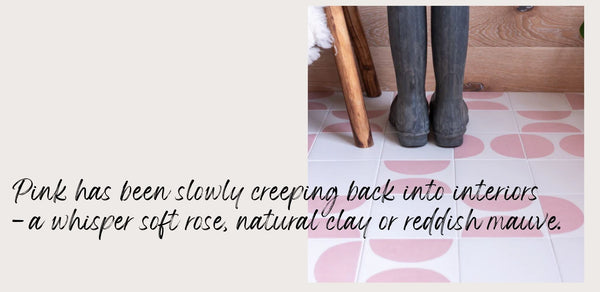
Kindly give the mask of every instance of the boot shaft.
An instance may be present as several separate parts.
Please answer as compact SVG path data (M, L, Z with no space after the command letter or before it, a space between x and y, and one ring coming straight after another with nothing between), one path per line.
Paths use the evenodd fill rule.
M469 22L469 7L465 6L433 6L431 9L431 29L433 61L436 83L435 91L439 97L444 98L462 99L462 90L468 44Z
M388 9L388 21L391 51L396 75L396 80L399 96L403 96L424 95L427 54L427 29L426 10L424 6L390 6Z

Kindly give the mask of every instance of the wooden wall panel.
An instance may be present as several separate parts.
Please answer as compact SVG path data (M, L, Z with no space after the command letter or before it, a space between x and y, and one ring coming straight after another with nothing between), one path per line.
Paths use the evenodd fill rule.
M472 47L468 49L465 82L483 82L486 86L485 91L520 91L579 92L583 91L583 69L584 64L583 55L583 48L573 47L550 48L546 47ZM333 56L331 51L326 51L319 60L309 67L309 90L313 91L324 90L339 90L339 82ZM390 47L372 47L371 51L382 90L391 91L396 90L395 77ZM433 92L435 85L431 53L429 48L426 82L426 90Z
M562 7L538 6L528 12L520 12L516 10L516 6L475 6L470 8L470 23L469 46L482 47L583 47L583 40L579 35L579 28L584 18L584 10L582 6L566 6ZM383 47L389 46L389 42L386 7L380 6L361 6L359 10L364 29L370 46ZM428 26L430 22L430 15L428 11ZM428 32L428 43L430 46L431 42Z
M495 6L491 7L471 7L469 46L465 78L465 82L483 82L487 91L535 91L584 92L584 54L583 41L579 35L578 29L583 19L584 7L560 6L562 7L537 6L529 12L517 12L514 6ZM382 90L396 90L395 78L389 45L387 22L387 12L385 7L360 6L359 10L364 29L368 40ZM309 90L341 89L331 51L325 51L320 59L308 67ZM426 89L430 91L434 89L434 76L430 50L429 49Z

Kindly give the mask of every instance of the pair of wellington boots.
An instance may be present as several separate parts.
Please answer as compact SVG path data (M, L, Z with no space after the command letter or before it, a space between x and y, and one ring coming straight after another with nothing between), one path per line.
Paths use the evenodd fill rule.
M425 85L427 50L427 31L426 8L422 6L402 6L400 7L388 7L388 18L390 42L395 70L398 92L391 105L389 121L397 129L400 145L407 147L417 147L425 145L428 141L428 134L431 132L437 145L444 147L456 147L461 145L468 121L468 111L462 95L466 54L468 43L469 7L431 6L431 28L432 52L436 83L435 90L428 107L425 91Z

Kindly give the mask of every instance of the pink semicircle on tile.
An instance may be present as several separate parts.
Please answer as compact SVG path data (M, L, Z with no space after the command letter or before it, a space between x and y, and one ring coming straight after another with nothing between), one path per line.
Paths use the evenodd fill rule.
M376 118L381 116L387 113L389 111L387 110L368 110L367 112L368 118Z
M327 109L327 106L321 103L317 102L308 102L308 110L323 110Z
M465 158L474 156L479 154L483 152L484 148L484 144L479 138L469 135L464 134L463 139L463 143L460 147L454 148L454 158Z
M375 254L387 259L399 262L419 262L428 260L442 256L450 249L453 241L452 239L371 239L369 242L371 249Z
M573 155L581 157L584 157L584 135L572 135L570 136L564 137L560 142L560 147L567 152Z
M528 158L539 158L547 156L554 152L554 144L549 140L541 136L532 134L521 134L521 138L523 142L525 151Z
M487 216L488 217L477 217L477 223L482 222L480 229L473 228L474 225L471 225L470 229L463 229L461 233L462 237L543 237L543 233L538 229L530 229L522 230L506 229L504 230L500 229L500 222L495 230L493 227L495 222L490 223L490 229L487 229L487 224L491 217ZM502 217L506 225L506 223L510 216L495 216L498 218ZM529 218L530 217L526 217L526 223ZM520 218L522 216L516 216Z
M352 132L351 124L348 122L345 122L341 123L337 123L326 126L322 131L323 132ZM383 132L382 127L376 124L372 123L371 122L370 127L372 132Z
M466 198L462 201L467 205L475 209L481 210L492 211L510 211L517 210L525 208L533 202L525 198L522 200L505 200L502 196L498 196L498 200L489 200L485 199L481 200Z
M463 98L474 99L491 99L500 97L504 94L501 92L463 92Z
M565 94L567 99L571 106L573 110L583 110L584 108L584 96L583 94L575 93L569 93Z
M491 141L490 145L493 150L499 154L509 157L516 158L525 158L522 148L521 142L518 134L508 134L506 135L498 136Z
M308 134L308 150L309 152L313 144L316 137L316 134Z
M318 224L317 229L313 230L309 228L308 231L308 237L311 238L360 238L362 231L357 229L349 229L339 230L335 229L329 230L327 228L327 218L318 218L314 220L314 224ZM330 226L334 227L336 222L331 222ZM343 218L339 220L345 220Z
M336 117L342 119L349 120L349 115L348 117L347 111L339 110L333 110L335 111L331 111L331 114Z
M407 282L450 282L446 277L439 273L435 271L427 269L417 268L398 268L400 269L387 270L376 274L367 279L367 282L374 283L379 282L384 283Z
M537 123L533 123L525 125L522 129L523 132L561 132L559 133L566 132L582 132L574 126L567 124L563 123L551 122L539 122Z
M488 101L466 101L466 102L468 109L473 110L508 110L508 107L500 103Z
M537 120L556 120L563 119L571 115L571 111L518 111L519 115L520 115L527 118Z
M354 282L358 265L361 247L361 242L356 241L341 244L331 247L323 252L318 259L315 265L314 271L314 275L317 282Z
M359 207L368 201L365 199L361 199L347 200L347 196L338 196L331 210L331 214L338 213L343 209L345 212ZM311 214L317 209L321 212L321 210L330 208L327 205L327 200L322 199L318 198L308 200L308 213Z
M398 173L407 174L417 175L424 174L429 174L441 171L447 168L450 164L450 160L432 160L415 161L411 160L405 161L393 161L384 161L384 165L390 170Z
M328 97L333 95L334 93L334 91L310 91L312 92L308 92L308 100L317 99Z
M557 228L549 231L552 234L564 233L576 230L583 225L584 219L584 215L581 209L568 200L551 196L539 196L540 203L544 212L549 214L551 216L556 216L557 220L559 223L560 229Z
M378 117L383 115L388 112L386 111L388 110L368 110L367 113L367 115L369 119ZM333 116L334 116L341 119L349 120L349 117L347 111L337 110L331 112Z
M403 179L391 180L390 185L395 187L392 191L392 194L402 194L408 185L407 193L411 193L415 187L422 187L422 192L424 195L428 188L429 187L424 185L431 183L432 178L407 178ZM434 178L434 185L431 186L430 194L435 194L437 189L443 186L444 194L452 193L453 190L445 183ZM384 186L382 186L382 191Z

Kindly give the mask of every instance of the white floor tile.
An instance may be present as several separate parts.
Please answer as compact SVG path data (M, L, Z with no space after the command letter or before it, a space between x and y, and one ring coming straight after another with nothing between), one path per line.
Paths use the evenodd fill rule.
M467 134L478 133L517 133L518 131L517 125L514 119L512 111L482 110L469 110L469 122L467 125Z
M584 197L583 192L583 145L584 110L572 110L566 95L561 93L466 93L465 100L472 103L469 113L470 119L463 148L439 148L432 139L424 147L410 148L400 146L395 131L388 121L388 110L396 92L385 91L379 98L364 98L367 110L376 112L377 117L370 117L370 122L384 132L373 131L374 146L366 149L357 148L348 127L343 96L340 92L308 100L314 103L308 117L309 142L316 137L308 155L309 185L338 186L338 202L330 215L338 215L344 209L344 218L351 216L372 216L365 240L361 239L362 231L317 232L309 233L308 277L310 282L437 281L448 282L581 282L583 278ZM557 216L561 230L548 230L545 226L533 232L478 232L467 234L463 231L448 230L448 222L468 215L471 209L480 222L491 216L543 217L547 214ZM538 186L538 200L456 201L451 197L455 187L474 186L484 179L483 193L489 187L509 189ZM351 181L360 186L383 187L389 179L396 187L393 201L372 200L347 202L346 195ZM448 188L440 200L404 200L402 195L406 186L420 185L424 187L431 180ZM449 209L443 234L432 225L431 236L427 230L416 230L412 222L405 226L406 217L422 216L419 228L438 209L434 222ZM396 219L389 229L379 226L382 219L387 222L393 215ZM440 242L448 244L443 252L435 251ZM309 204L309 211L325 203L320 201ZM323 132L324 127L331 126L331 132Z
M584 163L583 160L533 160L529 162L536 185L539 187L539 193L544 195L561 194L583 194L584 186L584 179L583 181L584 171L583 167Z
M577 238L552 238L552 242L554 250L563 282L584 282L584 237L579 237Z
M514 110L570 110L571 107L563 93L552 93L530 92L508 92L509 96L512 106Z
M460 243L460 266L461 282L560 282L561 280L558 268L555 261L551 244L549 238L503 238L483 239L477 238L467 239L461 238Z
M390 106L395 95L395 93L393 92L387 91L383 91L381 96L373 98L369 97L364 97L365 107L369 110L373 110L384 109L388 110Z
M518 186L522 187L526 186L533 187L534 183L530 173L528 165L526 160L455 160L456 176L456 183L458 187L470 186L480 183L482 179L487 186L507 186L514 187Z
M374 145L368 148L359 148L355 146L352 133L343 132L345 133L320 133L318 137L313 145L309 156L309 160L366 160L379 159L381 154L381 150L383 146L383 134L374 132L372 134Z
M422 147L404 147L400 145L396 134L392 133L386 133L382 156L382 159L389 160L421 159L442 160L448 160L453 158L453 148L444 148L437 146L431 139L427 144Z
M362 161L308 161L308 178L309 186L322 186L326 188L336 185L341 193L345 193L345 192L352 181L356 181L356 185L367 186L374 186L378 171L379 165L379 160L366 160Z
M326 116L327 116L328 112L327 110L311 110L309 111L308 112L308 133L318 133L321 129Z

